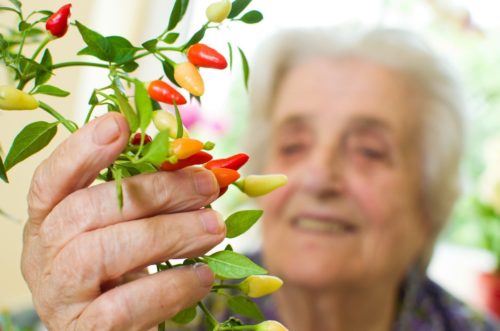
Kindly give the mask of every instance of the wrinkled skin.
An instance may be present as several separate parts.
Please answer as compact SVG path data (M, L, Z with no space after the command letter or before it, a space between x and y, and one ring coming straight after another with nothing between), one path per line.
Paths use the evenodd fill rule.
M325 288L346 286L369 287L382 282L398 282L421 251L427 234L425 216L421 202L421 156L418 142L419 104L413 88L402 75L395 71L367 61L352 59L334 60L321 58L315 59L291 69L280 84L271 112L272 138L265 172L287 174L290 184L263 198L264 216L263 228L264 240L264 255L273 272L289 281L313 288ZM309 219L308 224L300 223L300 219ZM316 229L305 228L312 224Z
M33 302L40 317L50 330L146 330L198 301L208 293L213 282L213 275L206 265L184 267L150 275L141 271L148 265L172 258L194 257L204 253L224 239L225 229L218 212L199 209L216 199L219 189L214 176L205 169L186 169L176 172L162 172L140 175L123 180L124 205L121 213L117 205L115 186L112 182L90 186L101 169L107 167L119 154L128 141L129 133L125 119L120 114L110 113L91 122L70 137L45 161L36 170L29 193L29 219L25 228L22 261L22 272L33 294Z

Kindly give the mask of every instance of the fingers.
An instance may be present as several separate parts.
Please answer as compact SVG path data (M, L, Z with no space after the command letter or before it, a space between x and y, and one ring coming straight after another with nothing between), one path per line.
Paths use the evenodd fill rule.
M190 212L156 216L150 219L120 223L100 229L82 234L68 244L57 256L53 263L52 272L60 277L58 281L63 284L56 287L56 292L66 292L77 287L86 288L98 288L101 284L118 278L124 274L142 267L174 258L196 257L206 252L224 239L225 235L225 226L221 215L212 209Z
M73 330L145 330L161 322L170 318L183 309L194 305L208 294L215 278L206 265L198 264L193 266L176 268L152 275L115 288L103 294L97 299L87 306L71 328Z
M116 189L114 183L105 183L75 192L55 207L41 226L40 235L45 247L53 247L52 254L56 253L62 246L81 233L104 227L125 221L146 218L153 215L182 211L197 210L213 201L216 197L219 189L215 177L211 172L200 168L196 169L192 168L173 173L169 172L162 172L131 177L123 180L123 208L120 212L116 199Z
M109 113L91 122L70 137L54 151L50 157L40 164L34 175L28 197L30 221L33 224L39 224L56 204L72 192L91 184L101 170L114 161L128 141L129 131L127 123L122 115L115 113Z

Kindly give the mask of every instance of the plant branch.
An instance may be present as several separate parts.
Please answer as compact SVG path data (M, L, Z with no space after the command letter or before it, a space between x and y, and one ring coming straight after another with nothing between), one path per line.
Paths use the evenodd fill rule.
M51 115L64 125L68 130L69 132L74 133L77 129L78 131L78 127L74 122L70 121L64 117L59 113L47 104L41 101L39 101L39 107Z

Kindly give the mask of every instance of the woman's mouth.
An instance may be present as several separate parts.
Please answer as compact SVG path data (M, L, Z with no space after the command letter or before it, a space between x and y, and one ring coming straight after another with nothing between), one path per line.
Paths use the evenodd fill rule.
M344 234L356 232L357 228L355 226L349 223L342 220L329 218L327 219L323 218L305 217L296 217L292 223L293 227L300 230L324 234Z

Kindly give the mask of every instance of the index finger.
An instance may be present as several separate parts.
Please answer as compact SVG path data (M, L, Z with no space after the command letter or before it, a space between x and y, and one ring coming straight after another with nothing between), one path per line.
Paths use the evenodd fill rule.
M115 160L127 143L129 135L128 125L124 117L117 113L108 113L85 126L72 135L64 142L45 160L38 166L33 177L28 197L28 211L31 225L40 225L43 220L58 203L68 195L77 190L88 186L93 182L101 170L105 168Z

